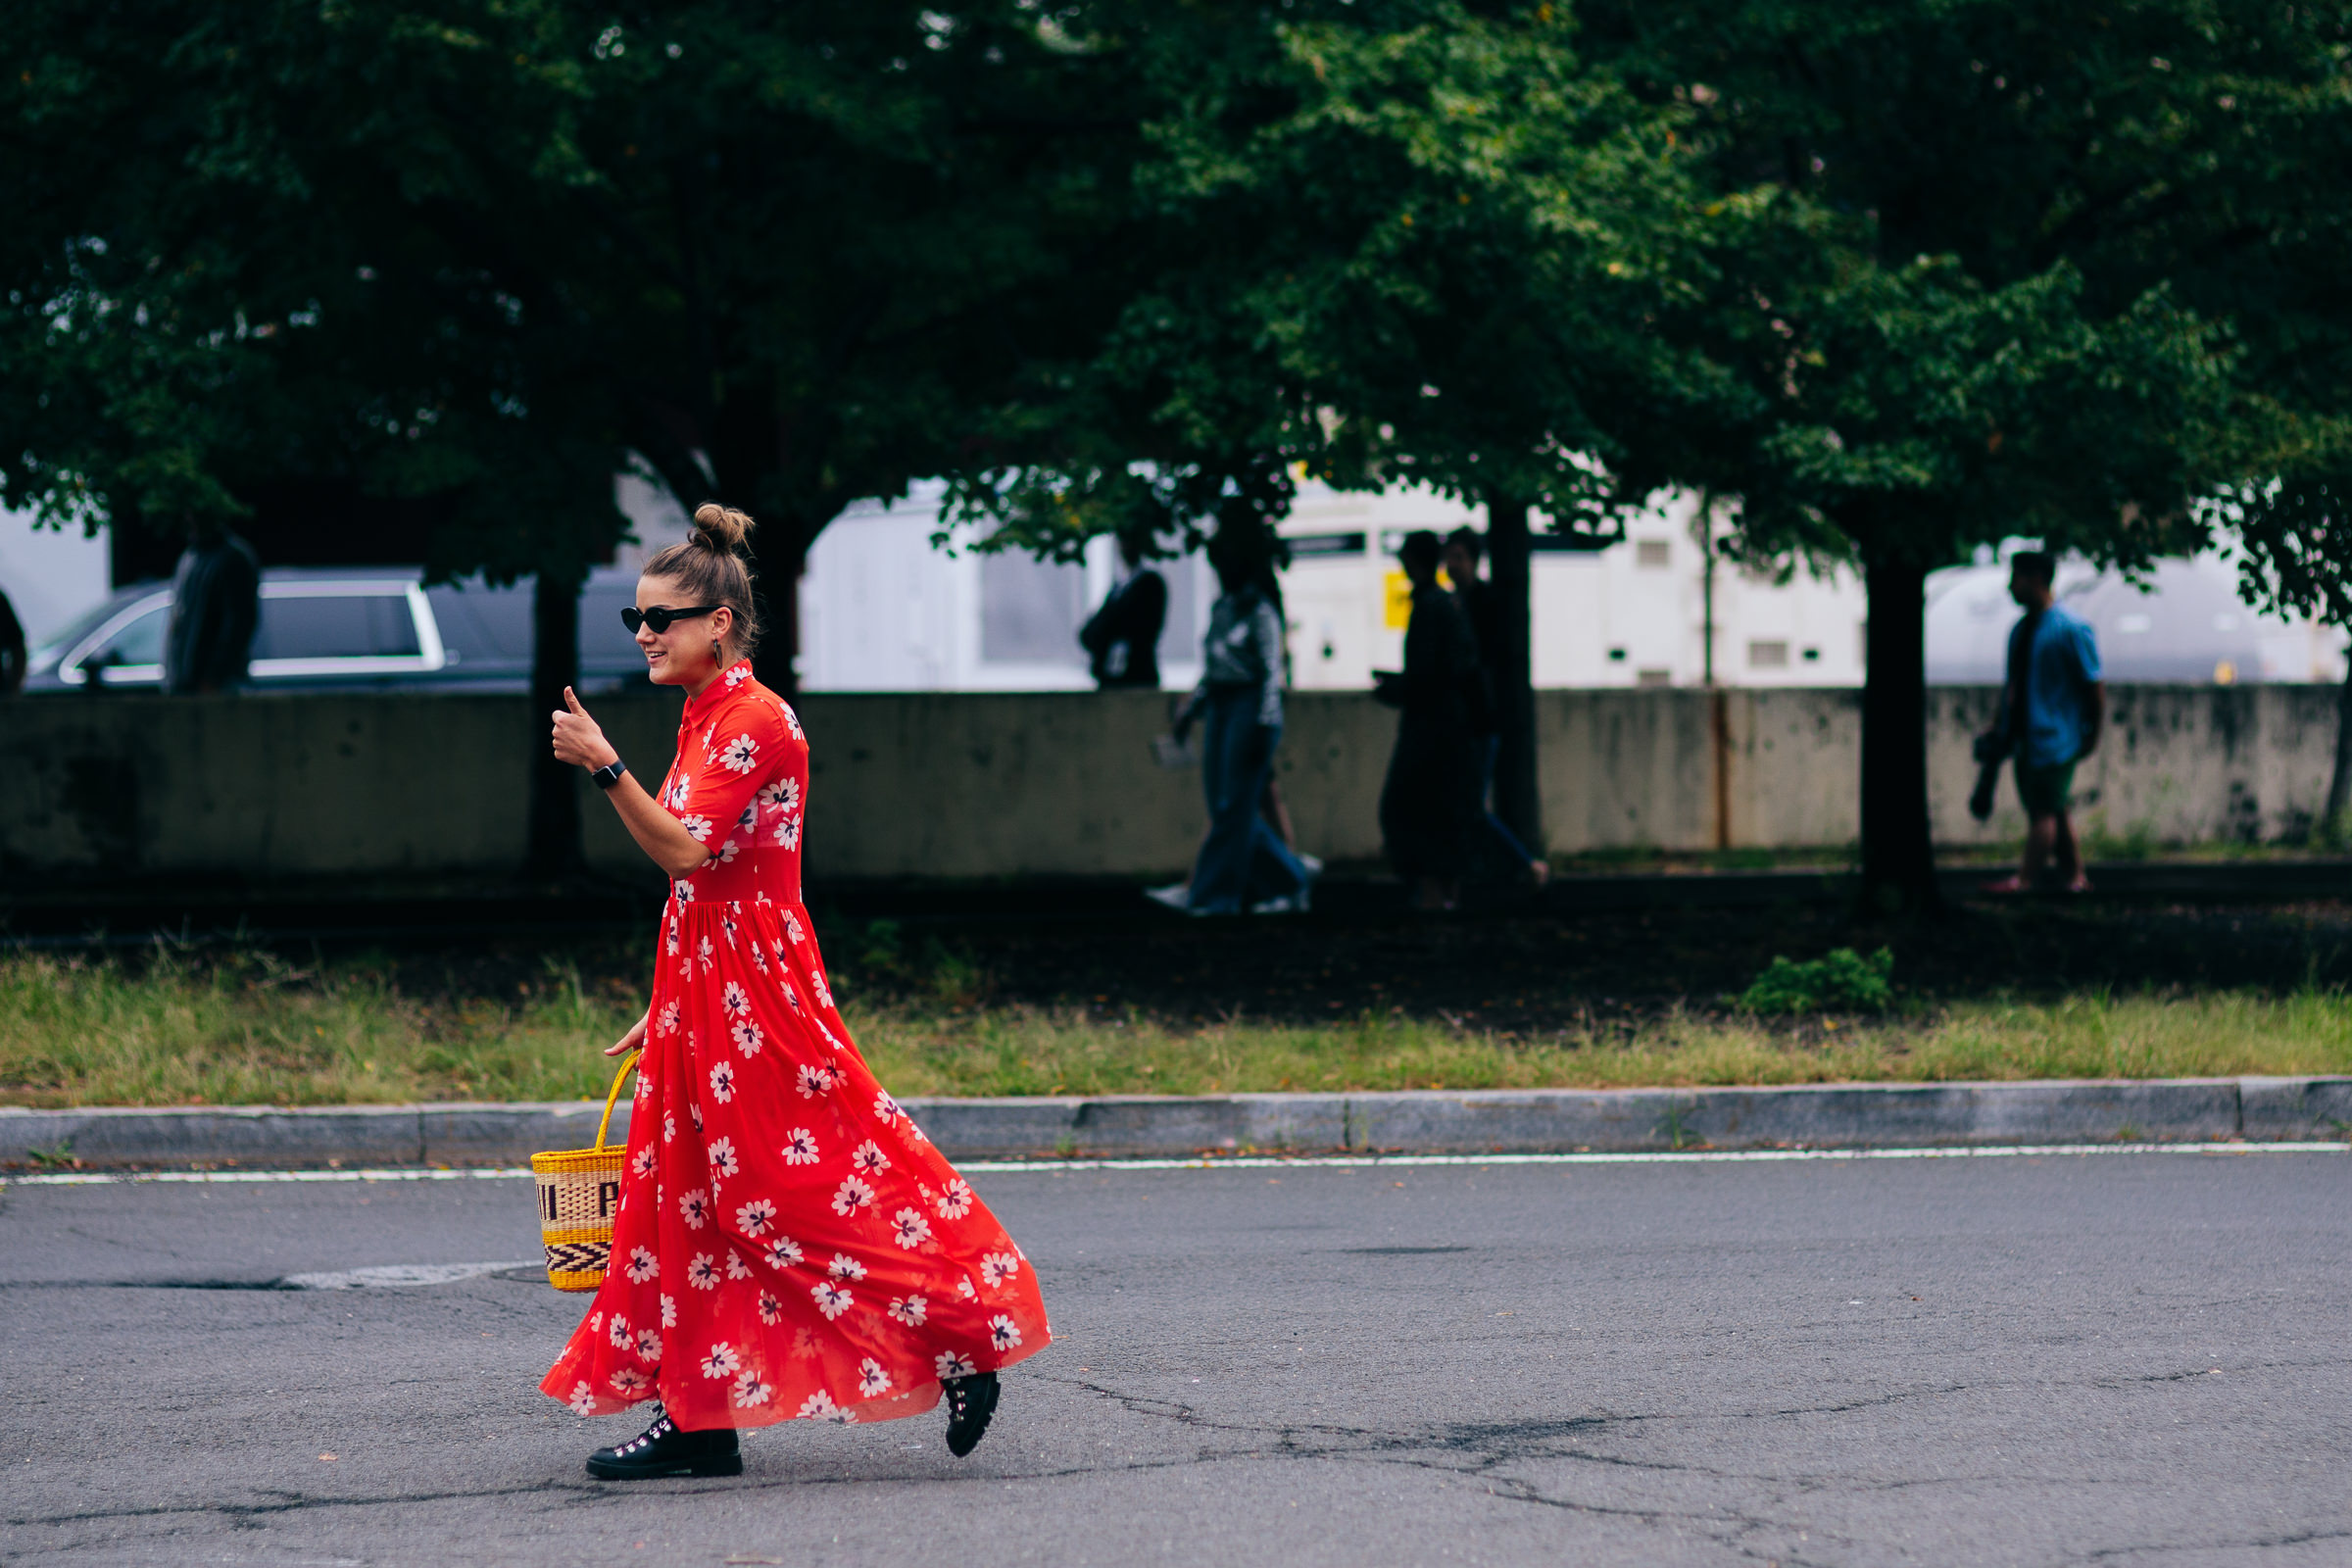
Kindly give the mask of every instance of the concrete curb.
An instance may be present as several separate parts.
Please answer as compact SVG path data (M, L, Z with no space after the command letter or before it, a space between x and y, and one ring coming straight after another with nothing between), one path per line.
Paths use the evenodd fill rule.
M2268 1141L2343 1138L2352 1126L2352 1077L2246 1078L1808 1086L1682 1090L1409 1092L1379 1094L907 1100L906 1106L951 1158L1090 1156L1164 1157L1247 1152L1483 1154L1695 1149L1963 1147L2030 1143ZM520 1165L532 1152L591 1145L601 1102L298 1108L241 1107L30 1109L0 1107L0 1168L74 1162L84 1168ZM615 1113L612 1142L625 1140L626 1102Z

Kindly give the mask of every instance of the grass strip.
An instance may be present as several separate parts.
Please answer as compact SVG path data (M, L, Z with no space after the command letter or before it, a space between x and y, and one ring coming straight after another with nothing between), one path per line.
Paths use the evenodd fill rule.
M1677 1086L2352 1073L2352 996L2316 988L2283 996L2238 991L2077 995L2050 1002L1999 998L1912 1005L1897 1016L1763 1020L1740 1014L1676 1013L1645 1024L1510 1036L1389 1013L1304 1027L1237 1019L1187 1029L1145 1016L1008 1005L955 1008L914 1002L846 1004L849 1024L879 1077L899 1095L1211 1094L1219 1092ZM622 999L586 988L562 967L514 1002L408 997L360 964L299 973L270 958L199 966L159 959L135 971L112 962L22 955L0 957L0 1103L23 1105L249 1103L303 1105L437 1101L564 1100L602 1097L611 1067L599 1054L633 1016Z

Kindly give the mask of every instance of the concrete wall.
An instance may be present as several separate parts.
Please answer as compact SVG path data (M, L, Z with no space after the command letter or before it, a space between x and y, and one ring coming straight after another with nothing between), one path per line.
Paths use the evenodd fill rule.
M0 718L0 886L170 877L476 876L510 871L522 856L525 771L546 731L520 699L460 696L173 699L122 695L7 702ZM1157 693L809 696L800 706L814 747L809 842L810 879L1162 874L1187 865L1205 824L1198 771L1159 768L1149 743L1164 726L1167 699ZM1668 690L1539 693L1544 821L1554 849L1835 846L1855 838L1861 710L1853 690ZM2092 832L2165 843L2290 837L2306 829L2326 796L2336 726L2332 687L2118 687L2109 739L2077 779L2083 823ZM1377 806L1396 716L1360 694L1294 694L1280 773L1302 845L1332 860L1378 857ZM1943 842L2013 841L2023 826L2009 789L1990 824L1968 819L1969 738L1987 722L1995 694L1974 688L1932 691L1929 732L1934 821ZM658 778L673 750L678 698L657 691L600 704L597 716L642 779ZM612 869L642 870L637 852L583 779L590 859Z

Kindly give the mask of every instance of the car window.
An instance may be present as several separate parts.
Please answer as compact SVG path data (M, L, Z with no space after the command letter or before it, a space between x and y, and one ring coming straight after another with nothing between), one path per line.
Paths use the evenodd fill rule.
M259 625L250 651L254 661L400 656L416 656L421 650L405 590L376 594L273 596L265 594L260 606Z
M445 647L455 661L468 665L529 663L533 653L532 600L528 586L493 587L474 579L466 583L435 586L425 591Z
M157 607L119 629L81 662L86 666L104 664L126 665L160 665L163 662L170 608L167 604Z
M590 583L581 594L579 615L579 659L583 671L610 672L641 672L646 664L644 654L619 618L621 608L635 604L635 583Z

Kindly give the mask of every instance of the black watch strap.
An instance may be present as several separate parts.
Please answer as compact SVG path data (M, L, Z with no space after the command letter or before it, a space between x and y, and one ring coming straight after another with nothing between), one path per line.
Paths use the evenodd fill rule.
M612 762L604 767L592 770L589 776L600 789L609 790L614 786L626 771L625 764L617 759Z

